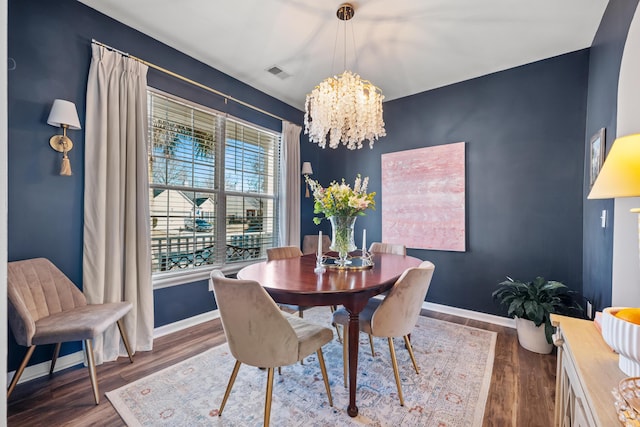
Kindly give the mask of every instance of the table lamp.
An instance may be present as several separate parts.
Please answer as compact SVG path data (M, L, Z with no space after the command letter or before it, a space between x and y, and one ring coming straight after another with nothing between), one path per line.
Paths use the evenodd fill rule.
M599 199L640 196L640 134L633 134L616 139L589 194L587 199ZM640 376L640 326L618 318L614 315L621 309L618 307L609 307L604 309L602 321L602 334L604 339L619 355L619 368L626 374L630 376ZM631 212L640 213L640 209L632 209ZM640 215L638 222L640 240Z

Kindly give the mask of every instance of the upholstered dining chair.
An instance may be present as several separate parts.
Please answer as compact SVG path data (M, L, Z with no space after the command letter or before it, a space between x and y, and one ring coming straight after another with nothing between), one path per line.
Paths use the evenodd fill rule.
M308 254L317 253L318 245L318 235L306 235L303 237L302 250L303 254ZM322 239L322 252L324 253L330 251L331 238L325 234L323 234Z
M414 355L409 336L415 325L419 315L429 287L435 267L433 263L424 260L418 267L407 269L398 279L384 300L371 299L359 315L359 322L360 330L376 337L387 337L400 403L404 407L404 400L402 392L397 361L392 337L403 337L415 370L418 375L419 371ZM334 312L333 319L335 323L343 325L346 337L348 333L349 315L346 309L342 308ZM343 345L344 380L346 387L347 370L347 341L345 338Z
M396 244L380 242L373 242L370 246L368 251L371 253L386 253L406 256L406 246L401 244ZM369 335L369 342L372 356L375 356L375 352L373 339L371 335ZM388 292L384 292L384 293L379 296L385 297Z
M7 273L8 315L9 324L17 343L28 348L27 352L9 385L7 397L11 395L37 345L56 344L51 362L50 375L53 372L62 342L84 341L85 351L95 403L99 405L99 393L92 344L92 339L101 334L110 326L116 322L131 363L133 363L133 357L122 322L122 317L130 311L132 307L130 302L122 302L99 304L88 304L84 295L52 262L44 258L36 258L20 261L9 262Z
M279 247L267 248L267 261L275 260L293 258L299 257L303 255L302 251L296 246L285 246ZM298 313L299 317L303 318L303 312L307 307L296 306L292 306L286 305L286 307L291 307L295 309Z
M267 261L282 259L293 258L302 256L303 252L296 246L286 246L282 247L267 248ZM299 317L303 318L303 311L310 307L295 306L283 305L286 307L292 307L296 309L298 313ZM339 341L342 341L341 335L337 325L334 324ZM330 306L331 312L334 312L336 308L335 306ZM317 246L317 235L315 241Z
M274 374L274 368L294 364L314 352L317 353L319 363L330 407L333 403L321 346L333 340L333 333L331 329L311 323L281 311L272 299L258 282L227 278L218 270L213 270L210 275L224 331L230 351L236 361L218 413L221 416L240 367L242 363L257 367L268 368L264 418L264 426L269 426Z
M387 253L399 255L406 255L406 249L405 245L399 244L395 244L380 242L374 242L370 245L369 252L374 253Z

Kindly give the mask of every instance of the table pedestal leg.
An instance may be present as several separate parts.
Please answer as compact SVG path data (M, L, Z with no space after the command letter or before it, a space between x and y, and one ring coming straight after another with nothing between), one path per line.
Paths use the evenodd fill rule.
M358 415L358 409L356 405L357 373L357 368L359 345L359 313L349 312L348 342L349 360L349 405L347 411L349 416L354 417Z

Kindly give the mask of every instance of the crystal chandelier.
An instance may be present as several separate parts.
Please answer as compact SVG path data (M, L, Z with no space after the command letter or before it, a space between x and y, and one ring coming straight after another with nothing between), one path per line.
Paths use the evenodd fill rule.
M383 97L381 90L368 81L361 79L359 75L345 70L341 75L327 78L315 87L306 97L305 110L305 134L309 135L310 141L318 144L321 148L325 148L328 134L330 148L337 148L341 142L351 150L362 148L364 140L369 140L369 147L373 148L374 141L381 137L386 135L382 113L382 103ZM338 19L346 22L354 16L353 6L349 4L342 4L337 12ZM346 56L346 33L345 35L345 58Z

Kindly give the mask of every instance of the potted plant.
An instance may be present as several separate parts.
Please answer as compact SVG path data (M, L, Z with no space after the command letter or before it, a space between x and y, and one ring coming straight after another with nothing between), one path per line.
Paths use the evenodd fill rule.
M506 281L499 283L498 288L492 294L493 298L502 304L508 307L508 316L515 318L519 343L526 349L537 353L548 354L553 349L552 336L554 329L550 320L550 313L562 313L566 314L572 311L582 309L574 297L575 293L562 283L557 281L548 281L541 277L529 282L518 281L507 277Z

